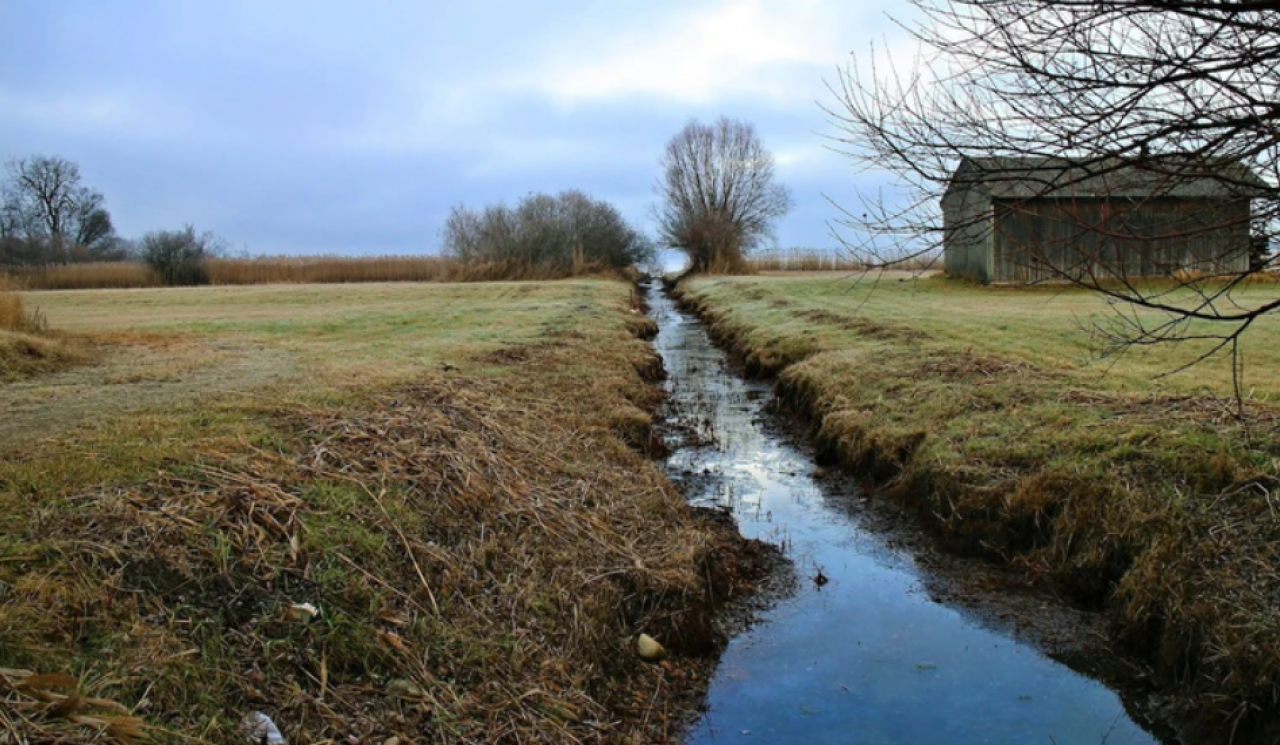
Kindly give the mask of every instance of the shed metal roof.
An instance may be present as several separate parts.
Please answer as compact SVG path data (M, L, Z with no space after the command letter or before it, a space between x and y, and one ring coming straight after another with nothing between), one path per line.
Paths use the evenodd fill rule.
M949 181L947 193L966 188L980 188L996 199L1073 198L1140 198L1163 197L1208 199L1253 197L1276 193L1274 189L1242 162L1229 159L1200 159L1187 156L1157 156L1140 164L1119 159L1076 161L1059 158L964 157Z

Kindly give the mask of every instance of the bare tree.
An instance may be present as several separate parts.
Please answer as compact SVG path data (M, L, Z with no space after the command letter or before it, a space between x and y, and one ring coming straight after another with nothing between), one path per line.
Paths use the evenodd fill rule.
M979 225L947 225L937 206L964 162L971 178L984 179L981 163L1000 163L1003 171L1024 167L1023 180L1034 195L1064 198L1087 185L1112 191L1102 216L1077 216L1073 230L1093 236L1068 264L1044 254L1044 241L1028 241L1023 259L1040 270L1030 274L1079 284L1108 296L1119 313L1101 329L1112 352L1135 345L1198 340L1205 343L1191 361L1226 350L1237 353L1240 336L1260 317L1280 308L1280 297L1240 296L1240 286L1271 267L1270 252L1280 228L1280 3L1261 0L912 0L920 18L905 25L921 48L914 61L905 64L882 52L850 63L832 87L837 103L829 108L841 149L864 167L894 173L908 195L899 202L864 195L861 206L845 208L839 227L848 247L880 267L895 259L937 256L947 230L972 231ZM1251 210L1186 226L1164 226L1164 234L1223 231L1225 220L1242 221L1252 261L1212 263L1189 274L1181 263L1151 255L1158 272L1176 281L1150 282L1149 274L1106 265L1106 247L1151 244L1154 228L1136 217L1161 198L1187 194L1198 188L1250 202ZM1142 197L1113 185L1141 173ZM1023 209L1014 199L1004 209Z
M52 156L32 156L9 161L7 165L7 180L0 195L4 199L0 209L0 228L7 237L21 238L30 246L38 246L45 261L66 261L76 246L91 253L94 249L107 248L115 234L110 217L104 206L105 198L101 193L84 186L78 165L68 159Z
M774 161L751 124L723 117L708 126L693 120L670 140L660 161L663 174L655 189L662 202L655 209L662 241L685 251L690 259L690 271L740 271L744 266L744 254L772 236L774 223L791 209L790 190L775 181Z

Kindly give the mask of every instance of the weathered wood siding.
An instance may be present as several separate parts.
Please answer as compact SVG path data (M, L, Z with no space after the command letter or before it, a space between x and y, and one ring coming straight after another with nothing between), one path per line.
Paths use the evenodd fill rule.
M1154 199L1137 202L1096 199L1040 199L1014 202L994 201L994 248L990 281L1031 281L1088 275L1133 277L1166 276L1178 271L1207 272L1247 270L1250 227L1250 206L1248 200L1223 201L1180 199Z
M972 279L985 283L991 281L991 265L994 234L992 204L984 192L974 189L961 189L947 194L942 201L944 224L944 264L947 275Z

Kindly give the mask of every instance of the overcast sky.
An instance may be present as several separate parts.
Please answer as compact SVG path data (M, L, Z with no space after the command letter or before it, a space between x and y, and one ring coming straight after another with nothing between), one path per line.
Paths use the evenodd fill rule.
M692 117L707 120L723 114L753 122L778 161L780 177L793 189L798 207L779 228L780 245L831 245L826 224L835 212L822 195L852 204L855 183L875 180L826 148L825 135L835 134L818 104L833 102L825 87L848 57L895 32L876 3L844 0L672 0L567 2L563 0L382 1L178 0L3 0L0 4L0 157L57 154L77 161L88 184L104 192L120 233L127 236L190 222L256 254L435 252L441 223L452 205L512 201L529 192L577 188L613 202L646 231L657 159L666 140Z

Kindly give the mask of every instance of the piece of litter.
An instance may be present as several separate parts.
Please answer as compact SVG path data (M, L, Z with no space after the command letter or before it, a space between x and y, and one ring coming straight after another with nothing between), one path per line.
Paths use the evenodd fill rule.
M242 719L241 726L243 732L254 745L286 745L286 741L274 721L266 713L259 711L255 711L248 714Z
M289 612L290 616L296 620L307 622L312 620L320 615L320 611L315 605L309 603L291 604Z

